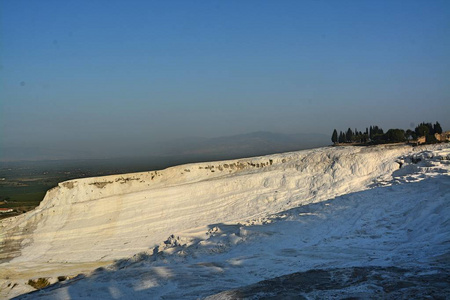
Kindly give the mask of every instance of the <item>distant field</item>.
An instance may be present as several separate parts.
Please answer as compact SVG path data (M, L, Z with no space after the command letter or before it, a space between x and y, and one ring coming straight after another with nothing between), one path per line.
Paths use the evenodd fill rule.
M60 178L47 178L43 177L39 178L16 178L12 177L8 178L2 177L5 180L0 181L0 208L13 208L15 212L0 214L0 219L11 216L17 215L28 211L35 208L41 202L45 195L46 191L56 185L59 179Z

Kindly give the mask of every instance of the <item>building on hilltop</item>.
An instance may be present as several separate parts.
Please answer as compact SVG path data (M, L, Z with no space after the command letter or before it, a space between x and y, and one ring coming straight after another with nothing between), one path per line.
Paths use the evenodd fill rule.
M418 139L408 141L408 143L414 144L417 145L425 144L426 142L426 136L421 136L417 138Z
M446 142L450 141L450 131L445 131L447 132L442 132L441 134L435 133L435 138L440 142Z

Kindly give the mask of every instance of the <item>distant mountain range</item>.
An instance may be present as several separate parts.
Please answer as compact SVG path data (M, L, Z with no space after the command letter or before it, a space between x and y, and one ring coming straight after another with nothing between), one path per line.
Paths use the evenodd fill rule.
M160 154L171 155L221 155L238 156L261 155L273 153L291 151L319 147L330 144L330 140L329 136L322 134L282 134L262 131L245 134L212 138L204 138L192 137L175 140L164 144L157 150Z
M270 132L261 131L252 133L212 138L188 137L167 142L154 144L147 149L144 147L139 147L139 153L135 152L125 153L123 151L119 153L111 153L105 152L100 155L92 152L73 149L49 149L38 147L29 147L25 148L0 146L0 162L32 160L34 161L43 160L89 159L104 158L127 157L145 157L149 156L156 157L172 157L176 158L189 157L195 157L201 159L202 156L209 159L234 158L261 155L282 152L299 150L324 146L330 144L330 137L323 134L282 134Z

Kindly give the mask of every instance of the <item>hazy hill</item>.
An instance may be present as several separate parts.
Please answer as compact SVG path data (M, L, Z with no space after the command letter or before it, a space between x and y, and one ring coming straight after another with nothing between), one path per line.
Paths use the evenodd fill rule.
M174 161L179 163L183 161L182 157L194 157L198 160L219 159L234 158L299 150L325 146L331 143L329 136L321 134L282 134L262 131L252 133L211 138L189 137L157 143L150 140L143 142L143 146L137 147L127 144L128 150L123 150L122 144L107 150L100 152L70 149L56 149L48 147L12 147L5 145L0 145L0 162L31 160L35 161L42 160L94 159L105 159L143 157L153 157L170 156L174 158Z
M263 155L273 153L292 151L325 146L331 143L329 136L321 134L282 134L270 132L261 131L245 134L212 138L206 138L190 137L176 140L163 144L156 152L169 155L219 155L238 156L242 157L256 155Z

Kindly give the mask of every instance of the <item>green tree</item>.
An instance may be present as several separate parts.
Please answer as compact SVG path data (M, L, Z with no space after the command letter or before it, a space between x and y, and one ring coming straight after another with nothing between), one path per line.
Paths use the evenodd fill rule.
M376 131L375 134L383 135L384 133L383 129L381 127L375 126Z
M339 136L338 140L339 142L340 143L344 143L345 141L345 135L341 130Z
M436 122L433 127L435 133L441 134L443 130L442 129L441 124L440 126L439 122Z
M426 144L433 144L438 143L438 141L434 135L435 134L427 134L426 137Z
M335 128L332 134L332 138L331 139L334 144L336 144L337 140L338 142L338 136L337 131Z
M405 141L405 131L401 129L389 129L383 137L383 140L386 142L401 142Z
M425 123L421 123L420 125L415 128L415 132L419 137L421 136L425 136L429 134L430 134L429 125L428 127Z
M408 140L412 138L414 132L412 130L408 129L409 130L406 130L405 134L405 138Z
M349 142L351 142L352 141L353 133L351 129L352 128L348 128L347 132L345 138L346 136L346 141Z

